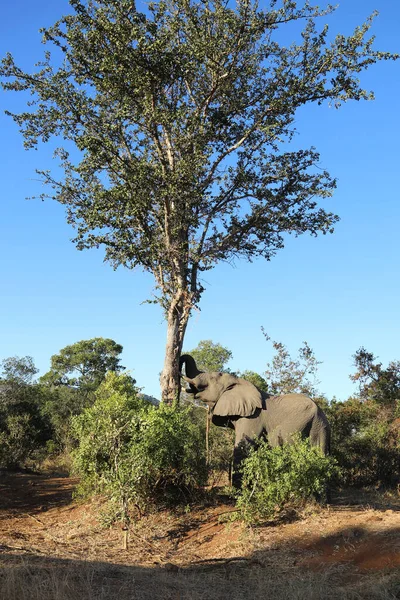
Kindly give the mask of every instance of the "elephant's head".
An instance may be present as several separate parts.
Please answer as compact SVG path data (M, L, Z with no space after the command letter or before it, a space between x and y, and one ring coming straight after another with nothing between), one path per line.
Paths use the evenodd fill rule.
M237 417L251 417L257 410L262 408L262 397L260 392L252 383L228 373L214 372L205 373L198 371L196 366L197 373L192 376L183 377L189 385L188 393L193 394L194 398L202 401L208 404L212 413L212 420L215 425L226 425L230 419Z

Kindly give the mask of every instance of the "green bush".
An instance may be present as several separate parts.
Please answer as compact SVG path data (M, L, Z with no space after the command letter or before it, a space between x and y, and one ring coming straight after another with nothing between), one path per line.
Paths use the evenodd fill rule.
M147 412L142 422L140 441L136 446L136 456L147 472L145 487L149 498L165 497L165 493L168 497L186 499L197 490L198 486L206 483L207 475L205 463L204 443L199 429L192 421L190 408L172 407L162 404L157 408L152 406Z
M212 424L210 425L209 446L209 454L208 458L209 462L209 471L212 473L213 477L212 481L217 482L222 479L222 481L229 482L231 474L233 457L234 443L235 435L234 430L227 427L217 427Z
M340 476L338 481L339 485L362 487L362 486L391 487L398 485L400 481L400 429L397 417L397 407L381 406L375 402L350 398L345 402L332 402L327 412L332 428L332 453L340 467Z
M398 485L400 481L400 439L399 434L390 422L377 420L359 432L355 432L336 449L335 453L341 466L341 474L340 481L342 485L360 487L364 486L385 487L393 487Z
M51 428L48 419L41 412L42 401L41 388L32 380L37 371L31 357L11 357L0 362L0 468L12 469L24 467L30 463L39 461L43 458L45 453L46 443L51 436Z
M71 449L73 442L71 430L71 419L80 413L94 402L94 395L83 394L80 390L65 386L50 386L39 383L42 398L41 405L41 413L46 418L50 425L51 429L51 446L53 454L69 453Z
M229 480L233 455L234 443L234 430L227 427L216 427L210 422L209 428L208 451L208 462L209 482L210 486L217 485L222 482L226 484ZM199 451L205 452L206 444L206 423L208 415L203 406L197 406L190 400L186 402L186 406L192 408L189 412L191 420L198 430L201 439Z
M163 405L156 407L139 398L136 390L127 376L109 373L96 393L94 405L72 420L73 431L77 441L77 446L73 453L74 470L81 476L80 493L103 492L118 508L119 517L126 521L130 504L135 504L142 510L148 505L188 499L199 486L205 483L206 475L203 444L198 427L190 419L190 409Z
M10 414L1 419L0 434L0 468L13 469L25 466L26 461L35 457L40 451L44 452L44 447L39 441L40 435L40 431L35 427L32 416L27 412L16 414Z
M263 439L256 447L251 449L247 458L243 461L242 472L243 477L241 490L237 494L237 508L240 516L245 522L256 523L271 519L288 506L298 506L308 499L314 496L323 496L329 481L338 469L333 458L322 454L319 448L311 447L308 439L304 440L299 435L294 437L292 443L272 448Z

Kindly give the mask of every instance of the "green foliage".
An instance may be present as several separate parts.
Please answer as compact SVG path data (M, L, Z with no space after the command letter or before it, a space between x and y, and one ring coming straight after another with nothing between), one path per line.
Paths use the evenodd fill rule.
M308 439L302 440L299 435L293 438L293 443L271 448L266 441L260 441L257 447L251 449L248 457L244 460L242 468L243 477L241 490L237 494L237 508L242 519L249 523L256 523L271 519L288 506L299 506L306 500L316 495L323 496L326 490L326 486L337 470L334 459L323 455L317 447L311 447Z
M366 400L371 400L381 405L392 406L400 400L400 361L391 361L386 369L382 368L382 363L376 363L376 357L362 346L353 356L356 369L356 373L350 376L351 379L359 384L359 391L361 399Z
M123 349L121 345L110 339L100 338L94 338L89 340L83 340L67 346L57 354L51 357L51 370L43 376L40 380L43 384L60 385L65 385L74 388L78 388L81 393L87 394L97 389L108 371L119 372L125 369L120 363L120 355Z
M217 372L227 370L224 365L232 359L232 353L230 350L218 343L214 343L210 340L203 340L198 343L196 348L188 352L194 359L199 370L210 372Z
M191 421L188 409L163 405L157 408L140 399L131 379L124 375L109 373L97 391L93 406L84 410L82 414L73 419L73 428L77 441L77 447L73 453L74 468L81 478L80 493L103 492L118 508L118 517L126 521L129 514L129 506L133 503L143 509L149 504L164 502L173 499L187 499L197 486L205 481L205 467L198 429Z
M400 361L391 361L386 369L378 362L374 354L362 347L353 355L356 371L350 378L359 384L359 397L351 398L344 402L332 402L326 410L332 427L332 450L342 468L340 482L344 485L384 487L394 487L400 484Z
M51 370L40 378L42 398L42 412L51 424L53 445L61 451L70 449L72 444L71 429L71 418L79 414L93 403L95 398L94 393L104 379L108 371L117 373L125 369L120 363L120 355L123 347L111 339L99 338L94 338L89 340L83 340L65 347L57 354L51 357Z
M11 468L22 467L28 459L38 458L44 450L47 441L51 435L50 425L47 418L41 413L42 401L41 388L32 379L37 372L32 357L11 357L1 361L2 375L0 382L0 468Z
M191 417L191 410L167 406L162 404L159 408L152 407L143 422L142 437L138 449L138 456L147 470L148 474L146 485L149 491L148 498L161 496L161 500L165 499L165 493L181 500L186 498L196 491L199 485L205 484L206 478L205 459L199 430L193 423Z
M0 468L13 469L24 466L27 460L34 457L40 447L44 450L44 445L40 443L41 431L36 428L32 416L27 412L16 414L0 415Z
M360 85L360 73L380 60L394 59L398 56L375 50L369 34L374 15L348 36L329 34L325 21L335 8L320 9L306 2L267 2L263 9L253 0L231 4L222 1L168 0L150 3L145 13L139 13L134 0L69 1L73 11L42 32L46 51L35 72L26 73L8 53L1 62L0 72L5 90L28 92L29 108L24 113L10 114L20 128L26 149L56 137L65 145L55 150L65 176L60 179L47 170L38 171L50 191L49 196L67 207L68 222L77 229L75 243L79 249L105 247L105 259L115 267L122 265L132 269L139 265L154 276L159 293L155 300L165 309L176 355L166 360L162 378L164 399L172 401L177 395L179 376L176 366L190 312L199 302L204 289L202 273L221 261L258 257L272 258L284 245L285 234L331 233L338 217L318 206L316 199L329 197L337 184L327 171L318 168L319 156L314 148L289 151L297 111L306 105L328 103L337 107L349 100L370 99L374 96ZM279 44L289 35L298 30L297 39L289 45ZM303 31L293 26L304 22ZM56 49L54 59L48 47Z
M346 486L355 486L394 487L400 483L400 427L396 409L380 405L376 402L350 398L345 402L333 402L326 411L332 428L332 452L341 468L339 482Z
M317 388L318 382L316 376L320 362L317 360L313 351L305 341L299 349L298 354L298 358L292 358L285 345L280 342L272 341L268 334L263 330L264 335L267 341L271 341L275 352L273 359L267 366L265 374L269 389L268 392L273 395L292 393L303 393L312 397L318 394Z
M264 392L268 393L269 387L267 381L259 374L251 370L247 370L240 373L239 372L239 376L244 379L251 382L254 385L260 390Z
M199 408L193 406L193 413L195 421L201 433L201 437L203 440L202 447L208 447L207 460L208 472L217 478L226 473L229 476L231 469L234 435L232 429L218 429L210 424L208 432L206 430L206 420L210 418L209 413L204 410L204 404L199 403L203 405ZM226 367L226 363L232 359L232 352L227 348L218 343L215 343L210 340L201 340L196 348L188 352L195 360L197 368L204 371L211 372L230 371ZM195 402L190 395L184 395L184 401L191 404Z
M213 479L217 481L220 478L225 479L227 483L230 483L230 479L232 468L234 441L235 437L234 430L227 427L225 428L212 426L211 424L209 434L209 441L208 464L209 471L213 475Z
M71 431L71 419L93 403L94 397L93 393L88 394L82 392L78 389L68 387L64 385L56 386L45 384L40 385L41 393L41 412L48 421L51 427L51 436L53 444L53 452L59 452L68 451L72 448L73 442L73 437Z
M12 386L20 386L27 385L33 382L33 378L38 372L34 364L33 358L29 356L24 357L11 357L4 359L1 363L2 372L1 373L0 381L7 382L7 387Z
M212 477L212 481L218 481L222 479L228 482L231 470L234 444L234 431L229 428L216 427L210 423L208 441L208 449L207 464L209 473ZM206 422L209 417L209 413L203 407L194 405L190 402L191 409L190 416L191 420L198 429L200 441L199 452L203 452L206 447Z
M93 405L72 419L72 430L77 442L77 446L73 453L73 468L81 477L80 494L88 494L94 491L104 492L112 498L120 499L122 509L130 498L131 486L135 484L134 477L130 478L129 468L131 463L130 456L131 441L140 429L140 411L145 408L144 403L139 400L137 392L126 375L117 375L110 372L103 383L96 392L96 399Z

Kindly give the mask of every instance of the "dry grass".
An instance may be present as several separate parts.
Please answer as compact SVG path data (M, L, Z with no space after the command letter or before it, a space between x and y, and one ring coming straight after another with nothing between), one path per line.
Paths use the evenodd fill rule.
M75 481L68 478L16 474L0 478L0 600L293 600L400 600L400 499L398 495L389 498L356 492L336 496L335 505L329 508L311 507L295 520L277 525L246 529L239 523L221 523L233 507L220 504L195 508L189 513L164 511L144 517L132 525L128 550L121 550L121 528L102 529L98 519L102 501L79 504L71 500Z
M299 569L275 568L252 561L225 561L221 563L197 565L182 569L167 565L162 568L127 567L98 563L72 562L37 559L33 557L16 560L0 569L0 600L195 600L244 600L248 599L295 600L394 600L400 598L400 579L398 573L366 577L361 581L344 583L344 572L334 568L326 569L319 573L303 572Z

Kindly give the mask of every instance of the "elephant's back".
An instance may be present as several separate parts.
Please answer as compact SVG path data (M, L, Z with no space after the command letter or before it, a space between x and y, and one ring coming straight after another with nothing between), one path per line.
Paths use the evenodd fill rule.
M266 400L266 416L269 423L274 427L279 423L283 421L287 424L291 424L296 429L301 429L318 414L318 407L314 401L304 394L292 393L283 395L272 396Z
M266 400L266 410L264 414L264 421L268 435L268 439L271 445L275 446L291 440L293 435L298 432L306 436L310 436L311 444L319 446L325 454L329 451L330 439L330 429L326 416L313 400L304 394L291 393L279 396L271 397Z
M311 398L306 395L302 393L289 393L286 394L271 396L266 400L267 408L269 403L277 405L286 405L296 407L302 406L317 410L317 406L315 402Z

